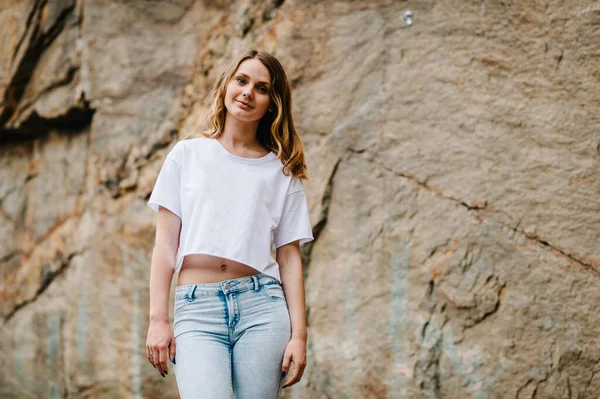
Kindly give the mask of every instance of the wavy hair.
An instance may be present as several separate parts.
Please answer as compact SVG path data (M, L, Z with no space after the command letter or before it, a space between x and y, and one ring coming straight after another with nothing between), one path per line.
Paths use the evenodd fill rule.
M263 146L276 153L284 165L283 172L288 177L290 173L295 177L306 180L310 178L306 175L307 169L305 162L303 145L295 129L292 113L291 91L286 74L280 62L272 55L263 51L251 50L234 62L223 72L206 99L205 120L208 129L198 134L211 138L215 138L222 134L225 123L227 111L225 107L224 100L227 85L233 77L240 64L248 59L257 58L268 70L271 76L270 101L275 110L266 112L259 122L257 129L257 139Z

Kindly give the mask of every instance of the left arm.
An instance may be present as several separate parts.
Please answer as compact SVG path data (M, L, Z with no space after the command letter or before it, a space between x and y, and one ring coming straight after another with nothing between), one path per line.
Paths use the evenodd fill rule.
M295 241L280 247L276 249L276 260L280 267L281 280L289 310L292 329L292 336L287 348L284 356L283 371L288 372L290 359L294 364L294 374L284 385L284 387L290 386L299 381L306 365L306 346L307 340L306 307L303 272L299 241Z

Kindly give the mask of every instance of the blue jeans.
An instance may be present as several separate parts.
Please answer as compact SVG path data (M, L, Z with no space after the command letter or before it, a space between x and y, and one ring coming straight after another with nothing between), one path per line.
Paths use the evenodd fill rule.
M291 338L291 323L284 291L278 280L265 274L259 273L254 275L212 283L183 285L176 288L174 315L174 334L176 342L176 352L174 369L181 399L229 399L234 397L238 399L262 399L279 398L284 378L282 371L283 356L286 346Z

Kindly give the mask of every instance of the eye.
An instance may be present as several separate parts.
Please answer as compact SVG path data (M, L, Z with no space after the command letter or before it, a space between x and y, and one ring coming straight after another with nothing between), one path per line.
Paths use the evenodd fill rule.
M268 91L269 90L265 87L260 87L259 90L264 93L267 93Z
M239 77L235 79L237 80L237 82L241 84L243 84L245 82L243 78Z

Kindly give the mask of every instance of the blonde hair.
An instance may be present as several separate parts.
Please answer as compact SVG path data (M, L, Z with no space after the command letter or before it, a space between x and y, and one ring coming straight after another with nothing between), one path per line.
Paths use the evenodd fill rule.
M222 134L227 111L225 107L224 100L227 85L233 77L239 66L243 61L254 58L258 59L267 69L271 77L270 96L271 104L275 106L273 111L267 111L259 122L257 130L257 139L263 146L276 153L284 165L283 173L289 176L289 172L295 177L306 180L310 180L306 174L307 168L305 163L303 145L295 129L291 109L291 90L284 69L278 60L272 55L266 52L255 50L251 50L234 62L223 72L206 99L206 110L205 120L208 130L196 134L207 137L215 138Z

